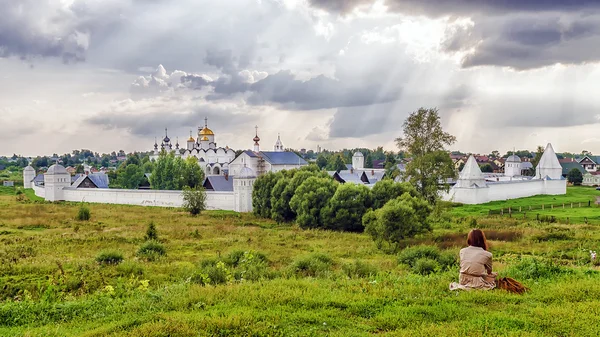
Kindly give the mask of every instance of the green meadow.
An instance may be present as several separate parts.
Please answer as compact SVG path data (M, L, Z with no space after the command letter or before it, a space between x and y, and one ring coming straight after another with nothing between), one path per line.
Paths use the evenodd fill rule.
M247 214L210 210L194 218L179 209L94 204L86 205L92 215L89 221L77 221L81 205L72 203L48 203L35 199L30 190L19 200L13 188L0 188L0 336L364 336L368 335L395 336L596 336L600 334L600 273L589 251L600 251L600 224L574 221L570 224L542 222L514 217L486 217L488 209L593 200L600 191L578 187L569 189L566 196L544 196L473 206L458 206L437 217L432 232L404 242L406 249L395 253L378 250L369 235L315 230L303 230L293 224L279 224ZM448 284L458 279L457 252L465 246L466 234L474 226L482 228L488 237L494 258L494 269L524 283L530 290L524 295L509 294L501 290L463 292L449 292ZM543 210L549 214L575 215L584 212L589 218L598 217L600 209L592 208ZM148 225L152 222L156 228L157 240L147 241Z

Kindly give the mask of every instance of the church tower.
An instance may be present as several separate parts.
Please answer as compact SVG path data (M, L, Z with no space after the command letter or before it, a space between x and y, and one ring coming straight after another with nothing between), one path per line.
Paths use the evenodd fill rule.
M32 182L35 177L36 173L35 169L31 166L29 165L23 169L23 184L24 188L32 188Z
M187 150L191 150L190 151L194 149L194 146L195 140L192 135L192 131L190 129L190 136L188 140L187 141Z
M521 176L521 158L520 158L513 153L513 155L509 156L506 161L505 164L504 171L505 169L505 176L510 177Z
M540 179L544 179L548 178L550 179L557 180L562 179L562 167L551 144L549 142L536 168L536 178Z
M253 210L252 203L252 197L253 185L256 179L256 175L252 169L248 167L244 164L244 167L240 171L238 175L234 177L233 190L234 188L234 210L237 212L250 212Z
M260 148L259 143L260 139L257 133L258 127L259 126L255 126L255 137L253 138L254 144L254 152L260 152Z
M284 151L284 147L282 141L281 143L280 134L278 134L278 138L274 146L274 151L277 152L282 152Z
M352 158L352 166L354 170L364 170L364 156L361 151L356 151L358 152L355 152Z
M59 201L64 200L64 194L63 189L71 186L71 176L62 165L54 164L48 170L44 175L45 199L48 201Z

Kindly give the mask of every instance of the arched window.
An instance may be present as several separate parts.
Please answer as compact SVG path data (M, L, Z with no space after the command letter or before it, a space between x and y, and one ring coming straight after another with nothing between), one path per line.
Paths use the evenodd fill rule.
M218 175L220 174L220 168L216 166L215 166L213 170L213 174Z

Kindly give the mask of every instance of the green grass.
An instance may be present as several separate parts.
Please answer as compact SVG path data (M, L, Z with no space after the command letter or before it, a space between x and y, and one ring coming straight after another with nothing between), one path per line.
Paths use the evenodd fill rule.
M576 222L583 222L583 218L586 217L593 221L600 223L600 210L595 203L596 197L600 196L600 191L596 191L594 187L568 187L566 195L555 196L547 195L542 195L504 201L496 201L488 203L476 205L461 205L453 208L451 214L456 217L477 216L483 216L488 214L490 210L496 211L501 209L505 210L506 217L510 207L516 213L521 208L522 212L526 212L529 219L535 219L537 214L552 216L563 219L569 217ZM591 201L592 207L578 207L580 202L584 206L588 206L588 201ZM537 208L529 212L528 206L533 206ZM516 214L513 216L522 218L524 214ZM544 209L539 209L540 205L545 205ZM572 203L574 204L574 208L570 208ZM565 209L562 208L562 204L565 204ZM553 209L550 205L554 205Z
M523 282L531 291L521 296L500 291L449 292L448 284L458 279L458 267L450 261L465 244L466 235L471 225L464 217L477 214L477 210L453 209L454 219L436 225L432 233L409 240L403 244L414 246L436 246L434 250L422 248L410 250L400 258L380 251L366 234L303 230L294 225L281 225L246 214L207 211L194 218L179 209L91 204L92 221L82 222L74 220L80 206L75 203L18 203L14 195L2 194L0 201L0 336L363 336L375 334L389 336L592 336L600 334L597 318L600 313L600 271L590 261L589 250L600 250L600 226L577 224L550 224L504 218L490 219L481 216L477 220L488 236L496 270ZM139 258L138 252L144 243L147 225L151 221L156 225L159 241L167 253L156 259ZM438 262L429 275L422 275L410 263L425 256ZM122 253L124 260L119 264L101 264L95 260L102 252ZM569 195L586 194L588 190L569 189Z

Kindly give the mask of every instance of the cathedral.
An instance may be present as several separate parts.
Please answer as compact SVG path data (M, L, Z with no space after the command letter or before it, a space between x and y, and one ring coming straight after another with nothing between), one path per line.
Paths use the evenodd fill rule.
M175 146L173 147L171 140L168 136L167 129L165 129L165 136L160 145L155 141L153 153L149 159L156 160L162 150L168 152L172 152L177 156L181 156L184 160L189 157L193 157L197 160L199 165L204 169L206 175L225 175L228 170L228 164L235 159L235 151L227 147L218 147L215 141L215 135L213 131L208 128L208 121L205 117L205 124L203 128L198 128L197 138L195 140L190 130L190 135L185 148L181 148L177 139Z
M168 153L172 153L183 158L194 157L204 170L206 176L237 176L245 168L252 170L256 175L283 170L287 170L307 165L308 163L294 152L286 151L279 135L273 147L273 151L261 151L259 142L258 127L255 128L253 151L249 150L243 152L236 158L235 151L226 146L225 148L217 146L214 132L208 128L208 121L205 117L205 123L203 128L198 128L197 138L195 140L191 132L185 148L181 148L177 139L174 146L168 135L169 130L165 129L165 135L159 146L155 139L154 150L149 159L154 160L158 159L160 152L164 150Z

